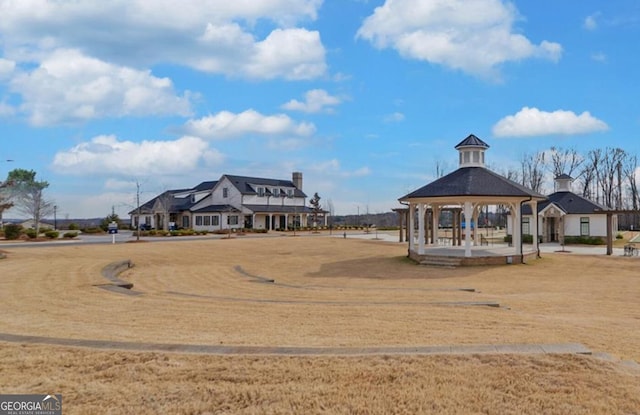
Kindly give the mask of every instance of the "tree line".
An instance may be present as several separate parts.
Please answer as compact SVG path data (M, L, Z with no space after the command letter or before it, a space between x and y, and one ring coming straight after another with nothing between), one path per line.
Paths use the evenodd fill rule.
M542 194L549 193L549 175L556 177L566 173L574 179L572 189L575 193L611 209L639 211L640 207L640 198L637 180L640 174L637 155L628 152L621 148L609 147L590 150L585 153L581 153L571 148L565 149L557 147L552 147L548 150L524 154L518 167L510 168L502 172L504 176Z

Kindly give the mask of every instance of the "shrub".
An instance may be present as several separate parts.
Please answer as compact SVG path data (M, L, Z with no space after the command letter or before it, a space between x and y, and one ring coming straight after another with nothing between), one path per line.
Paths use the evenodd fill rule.
M84 233L91 234L103 233L104 232L101 228L97 227L93 227L89 228L86 228L82 229L83 234Z
M31 239L33 239L37 238L38 235L35 229L31 228L27 229L26 229L24 233Z
M49 230L45 232L45 236L50 239L57 239L59 236L59 232L54 230Z
M73 231L75 230L79 230L79 226L75 223L70 223L68 227L68 229Z
M577 244L592 245L601 245L605 244L604 239L600 237L590 236L565 236L564 241L565 245Z
M504 238L504 242L507 243L512 243L512 235L506 235Z
M616 235L616 239L618 240L623 239L623 235L619 233Z
M4 226L5 239L10 240L16 240L19 238L22 231L22 227L21 225L13 224L9 224Z
M63 237L67 239L72 239L78 236L78 232L67 232L63 234Z

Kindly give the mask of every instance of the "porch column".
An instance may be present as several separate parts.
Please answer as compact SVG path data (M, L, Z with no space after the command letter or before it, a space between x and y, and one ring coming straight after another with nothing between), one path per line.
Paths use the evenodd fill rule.
M399 210L396 212L398 213L399 227L399 242L403 242L403 225L405 213Z
M268 227L270 227L267 229L272 230L273 228L273 214L269 214L268 217L269 223Z
M471 240L470 242L471 235L470 224L473 213L472 206L471 202L464 202L465 228L465 257L471 257Z
M425 251L425 222L424 218L425 214L425 204L421 202L418 206L418 254L422 255Z
M415 221L415 205L411 203L409 205L409 219L408 223L407 232L409 233L408 237L409 241L409 248L412 252L415 248L415 241L414 237Z

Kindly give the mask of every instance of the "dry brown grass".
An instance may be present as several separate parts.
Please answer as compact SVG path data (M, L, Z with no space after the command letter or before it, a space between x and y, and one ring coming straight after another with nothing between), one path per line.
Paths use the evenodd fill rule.
M315 237L283 237L117 245L11 249L0 263L0 332L54 337L201 344L324 346L388 346L512 343L582 343L593 350L640 362L640 262L634 258L611 258L554 254L528 265L450 269L419 267L405 260L405 245L348 239ZM0 348L0 393L61 391L68 413L372 413L640 413L640 374L588 357L551 356L299 357L230 357L96 351L48 346L21 346L5 344ZM106 281L99 274L106 264L130 258L137 266L121 276L145 294L136 298L95 288ZM503 308L444 306L454 301L498 301ZM238 272L236 266L251 274L274 278L277 284L258 283ZM457 291L461 288L475 288L477 292ZM109 403L107 408L99 406L104 398Z

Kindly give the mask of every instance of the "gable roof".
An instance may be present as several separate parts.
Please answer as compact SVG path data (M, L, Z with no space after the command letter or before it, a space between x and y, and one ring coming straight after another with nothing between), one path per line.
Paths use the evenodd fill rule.
M229 175L224 175L242 194L249 195L253 195L257 194L257 190L254 186L260 186L276 188L295 189L293 197L306 197L306 194L299 189L297 189L291 180L286 180L263 178L241 176Z
M548 200L538 204L538 213L545 209L551 202L567 214L592 214L605 213L609 209L604 206L592 201L572 192L566 191L559 191L548 196ZM530 206L523 206L522 214L531 215L531 210Z
M546 199L546 197L515 182L497 174L483 167L465 167L459 169L432 182L402 197L398 200L405 200L415 198L452 197L453 196L482 196L505 197L529 197L541 199Z

